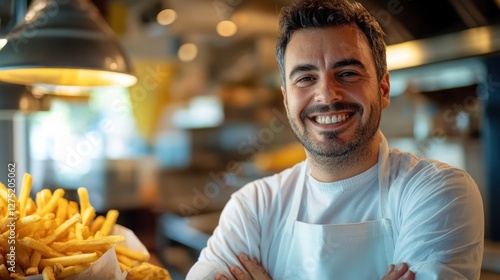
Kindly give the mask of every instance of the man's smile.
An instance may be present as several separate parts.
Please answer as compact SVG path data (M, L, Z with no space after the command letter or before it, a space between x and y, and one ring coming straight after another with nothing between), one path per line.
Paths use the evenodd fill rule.
M316 123L323 124L333 124L340 123L345 121L352 116L352 114L346 113L342 113L338 114L333 114L316 116L312 118Z

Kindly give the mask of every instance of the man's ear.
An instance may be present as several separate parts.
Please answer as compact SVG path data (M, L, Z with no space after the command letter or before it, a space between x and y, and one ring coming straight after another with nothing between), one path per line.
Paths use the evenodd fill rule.
M386 72L380 82L380 87L381 101L382 109L384 109L388 107L390 103L390 76L388 72Z
M287 97L286 90L284 86L281 86L281 90L283 97L283 102L286 110L287 109L288 111L287 104Z

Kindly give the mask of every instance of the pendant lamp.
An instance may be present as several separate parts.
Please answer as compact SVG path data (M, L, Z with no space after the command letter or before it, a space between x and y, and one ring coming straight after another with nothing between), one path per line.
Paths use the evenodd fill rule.
M30 6L23 21L19 22L6 37L7 42L0 52L0 81L24 85L41 86L76 86L89 87L120 86L127 87L136 83L137 79L132 73L130 62L112 30L107 24L96 7L87 0L34 0Z

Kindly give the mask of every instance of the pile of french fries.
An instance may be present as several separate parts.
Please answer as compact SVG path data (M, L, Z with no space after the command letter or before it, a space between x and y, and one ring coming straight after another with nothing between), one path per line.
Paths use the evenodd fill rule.
M90 203L87 188L78 188L79 203L64 198L64 189L57 189L52 192L48 189L44 189L37 193L34 201L30 196L32 184L32 177L28 174L24 174L19 195L16 199L12 191L0 182L0 279L13 279L42 274L44 280L64 279L78 274L87 269L105 253L114 246L116 256L122 272L127 272L127 279L133 280L140 279L171 279L168 271L163 268L148 263L149 255L135 251L118 244L126 239L123 235L113 235L112 231L116 223L119 214L117 210L109 210L105 216L97 215L95 209Z

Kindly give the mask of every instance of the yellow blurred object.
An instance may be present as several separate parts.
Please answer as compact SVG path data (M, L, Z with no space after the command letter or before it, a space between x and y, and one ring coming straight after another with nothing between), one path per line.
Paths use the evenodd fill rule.
M141 60L136 62L135 66L136 74L139 82L130 88L130 93L134 116L138 126L139 132L150 142L152 142L163 108L172 100L171 95L171 85L176 69L174 65L167 61L155 61Z
M293 142L284 146L273 150L269 152L261 153L257 154L254 162L258 170L265 173L278 172L290 167L306 159L306 155L303 146L297 142Z
M111 28L114 32L116 34L120 36L125 34L127 31L127 20L128 6L124 3L116 1L110 1L108 5L108 14L106 19Z

